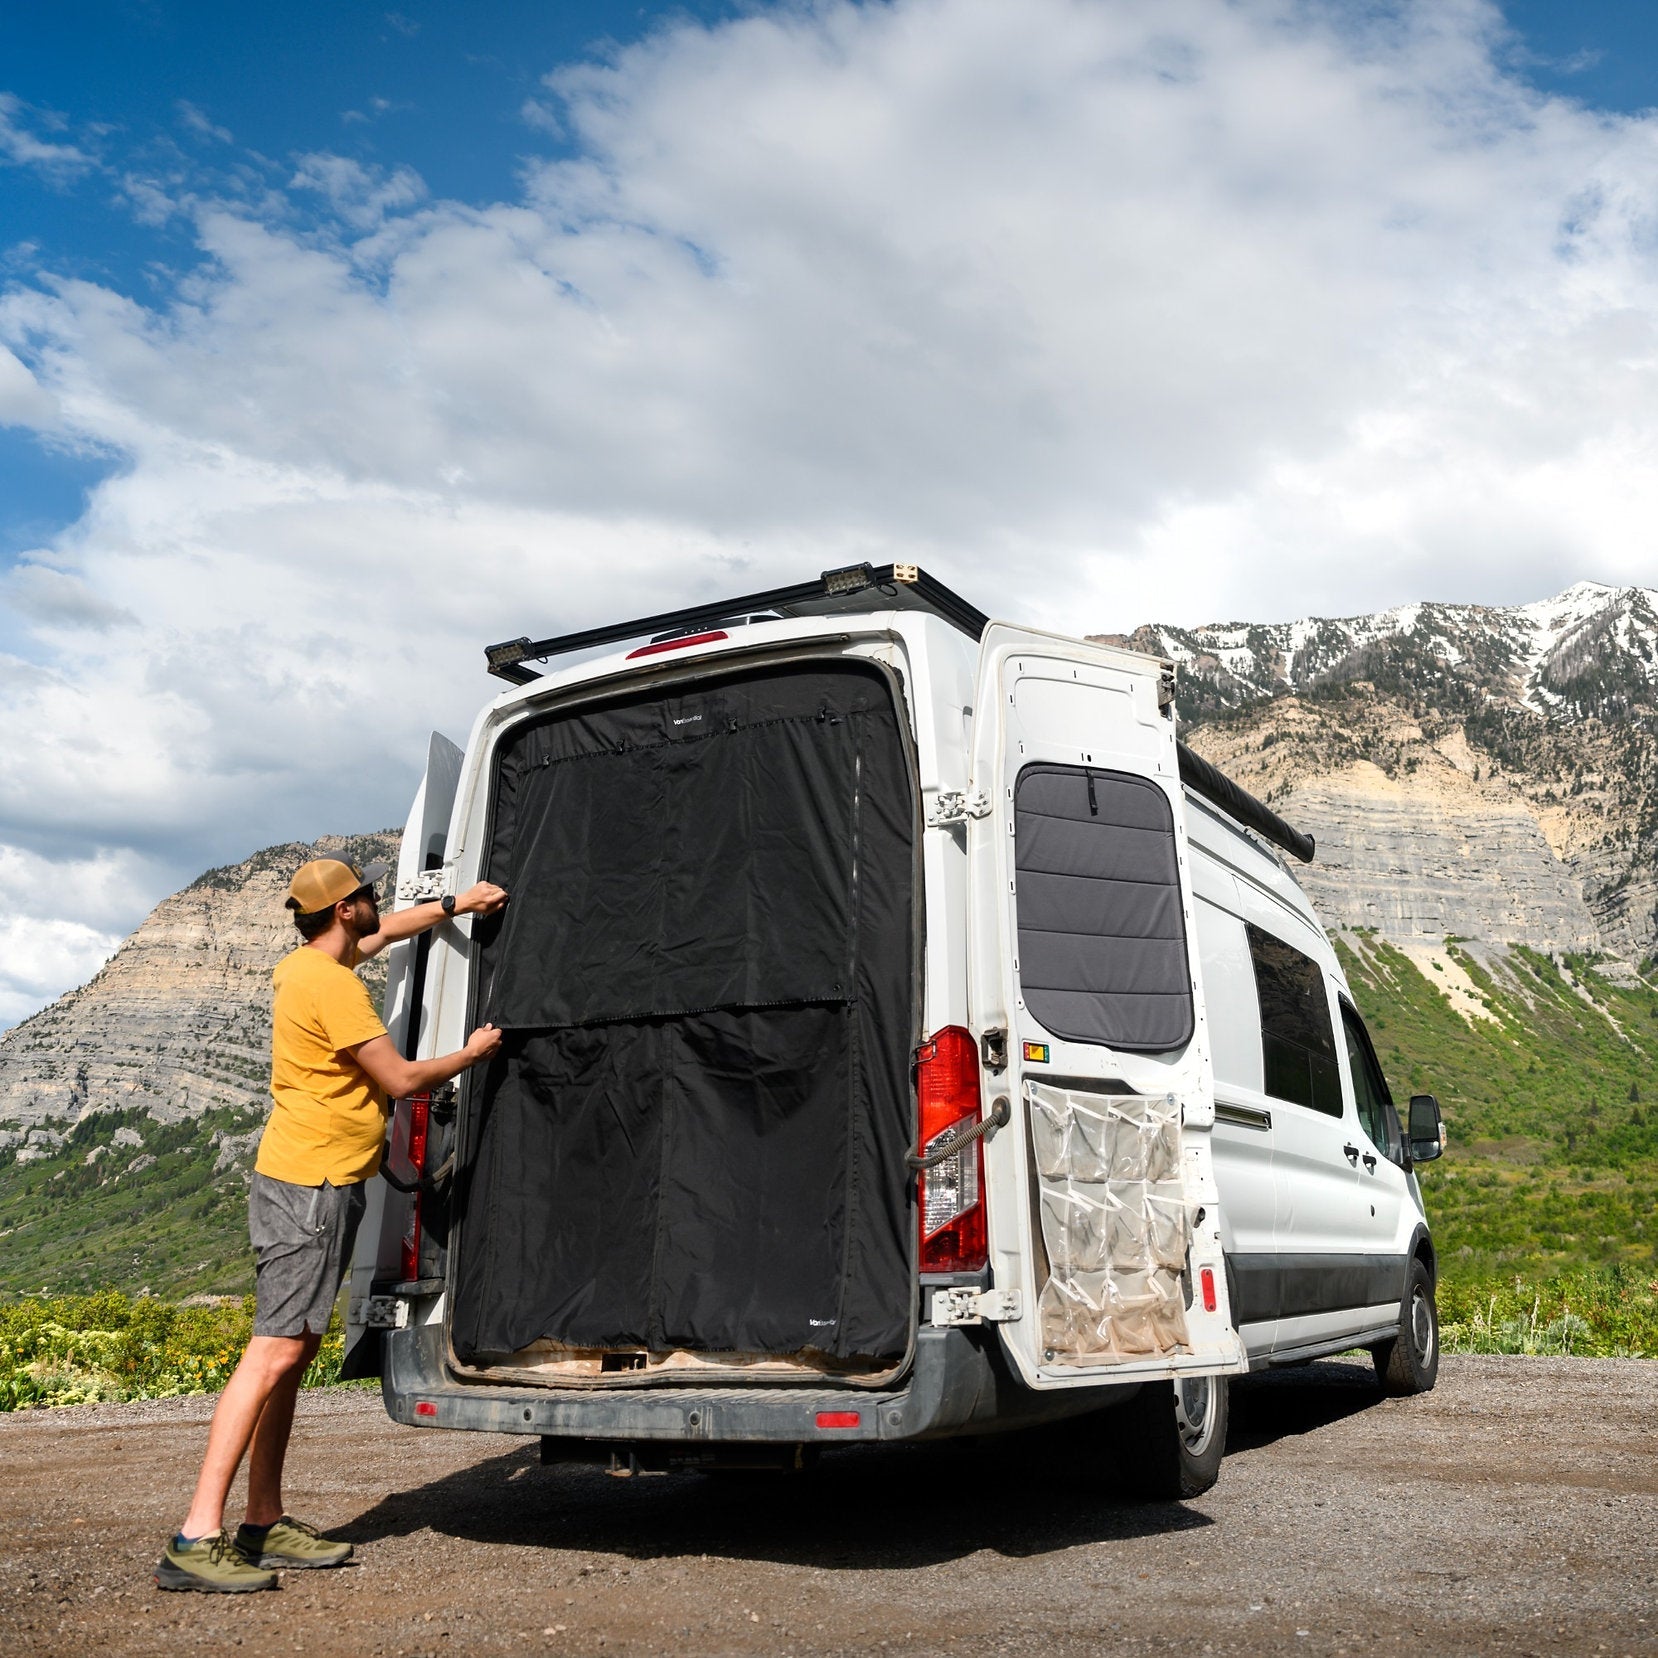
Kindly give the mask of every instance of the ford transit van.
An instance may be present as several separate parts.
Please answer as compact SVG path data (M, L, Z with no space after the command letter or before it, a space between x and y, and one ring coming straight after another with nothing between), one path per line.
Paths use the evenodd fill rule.
M505 1031L501 1053L445 1090L395 1104L384 1181L375 1182L350 1283L347 1373L381 1374L387 1410L402 1423L539 1435L545 1460L604 1459L619 1470L801 1464L824 1445L943 1437L1074 1418L1078 1444L1139 1493L1178 1498L1213 1483L1224 1446L1228 1376L1363 1344L1395 1390L1431 1387L1437 1359L1433 1250L1412 1165L1440 1152L1437 1108L1424 1096L1404 1133L1330 944L1285 863L1312 843L1177 742L1173 667L1160 659L991 620L912 565L832 571L818 581L565 637L491 647L489 669L510 686L480 713L464 752L436 735L401 850L396 899L412 904L488 878L511 894L500 915L448 924L388 951L387 1027L411 1057L450 1051L486 1019Z

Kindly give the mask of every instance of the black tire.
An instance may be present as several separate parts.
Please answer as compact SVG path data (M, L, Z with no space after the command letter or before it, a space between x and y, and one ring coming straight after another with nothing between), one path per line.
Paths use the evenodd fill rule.
M1217 1482L1225 1449L1228 1419L1228 1378L1221 1376L1178 1378L1172 1383L1150 1382L1143 1384L1133 1400L1109 1413L1118 1478L1126 1494L1144 1501L1178 1501L1200 1496Z
M1399 1335L1392 1340L1378 1344L1371 1349L1378 1380L1385 1392L1394 1396L1410 1396L1430 1391L1436 1383L1440 1353L1438 1320L1433 1281L1422 1259L1411 1259L1401 1306Z

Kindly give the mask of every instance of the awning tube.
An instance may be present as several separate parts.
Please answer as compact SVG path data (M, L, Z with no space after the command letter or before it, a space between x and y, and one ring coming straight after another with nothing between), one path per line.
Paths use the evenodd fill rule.
M1184 744L1177 743L1179 771L1182 782L1240 823L1254 830L1304 863L1312 863L1315 853L1314 838L1293 828L1269 808Z

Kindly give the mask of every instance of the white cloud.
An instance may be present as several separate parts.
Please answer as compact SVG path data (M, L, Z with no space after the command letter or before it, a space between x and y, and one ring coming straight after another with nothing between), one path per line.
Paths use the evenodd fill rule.
M40 629L31 658L0 663L0 838L31 847L140 848L178 878L287 837L381 826L399 815L430 723L459 734L485 694L481 645L744 590L855 559L917 558L989 609L1080 629L1356 611L1419 597L1522 601L1586 577L1651 581L1658 370L1658 119L1607 117L1532 91L1503 72L1501 17L1481 0L1436 0L1391 11L1275 0L905 0L865 8L823 0L707 28L683 22L601 62L559 70L531 106L574 143L573 159L528 163L518 199L479 206L429 200L417 175L320 153L300 157L284 196L216 194L198 180L129 178L128 197L190 216L209 264L148 305L84 281L48 280L0 296L0 413L121 454L124 465L12 595Z
M0 1031L18 1022L70 987L86 982L109 958L121 942L121 933L102 933L75 923L0 916Z
M55 181L67 181L82 174L95 165L94 158L76 145L52 141L40 136L32 127L44 126L51 130L60 124L50 113L31 108L13 94L0 91L0 161L36 169Z
M359 232L377 228L388 214L412 207L426 196L425 184L413 170L403 166L388 172L335 154L319 152L301 156L289 188L315 191L326 198L336 213Z

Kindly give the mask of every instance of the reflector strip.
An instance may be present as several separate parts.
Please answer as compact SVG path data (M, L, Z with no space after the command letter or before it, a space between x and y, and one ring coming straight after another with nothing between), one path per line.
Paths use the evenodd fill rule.
M728 639L729 635L723 631L710 631L657 642L635 649L627 654L626 661L680 649Z
M860 1425L861 1413L854 1411L823 1411L817 1413L815 1420L818 1429L838 1429L855 1428Z
M422 1417L435 1418L438 1413L436 1403L429 1401L419 1401L414 1408L414 1415Z
M1205 1312L1216 1312L1217 1300L1213 1269L1205 1267L1200 1270L1200 1279L1202 1302Z

